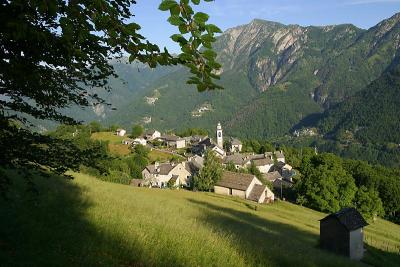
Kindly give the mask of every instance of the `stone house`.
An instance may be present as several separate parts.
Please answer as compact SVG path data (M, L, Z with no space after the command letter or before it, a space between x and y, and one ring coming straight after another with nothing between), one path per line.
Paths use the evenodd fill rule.
M154 164L146 166L142 173L143 178L146 184L150 186L163 188L167 186L168 182L172 181L174 186L182 186L189 187L192 179L192 174L187 167L185 162L176 164L174 163L164 163L160 164L157 162Z
M145 146L147 145L147 141L146 139L142 137L137 137L139 138L135 138L132 143L132 145L141 145Z
M276 159L278 162L282 162L285 163L285 158L284 154L282 150L278 151L275 151L275 155Z
M296 173L292 166L288 164L281 161L278 161L271 169L270 171L277 171L282 175L285 180L292 182L294 180L292 179L296 174Z
M273 167L274 163L273 159L267 157L265 158L261 158L252 160L257 168L262 173L268 173L271 169Z
M172 135L164 135L158 138L166 144L166 146L179 149L181 148L185 148L186 147L186 143L185 139L178 136Z
M223 162L224 165L226 165L230 162L234 164L236 168L237 169L246 168L250 166L252 162L253 162L260 171L262 173L268 173L273 166L275 164L274 163L272 159L273 158L267 157L263 154L242 154L236 153L238 154L227 155L229 156L224 157Z
M233 153L238 153L242 151L242 143L239 139L235 138L230 138L228 148L229 146L229 151Z
M116 130L116 134L117 136L121 136L121 137L125 136L126 132L126 130L120 128Z
M259 203L270 202L274 201L274 195L272 191L266 186L261 183L255 176L251 174L247 174L232 172L224 171L220 181L218 181L214 187L214 192L217 194L236 196L245 199L251 200Z
M122 144L127 145L132 145L134 140L129 138L128 139L124 139L122 142Z
M204 157L206 150L209 149L215 152L216 156L217 156L220 158L224 158L226 154L223 148L222 148L213 142L211 138L208 137L198 143L197 145L193 145L191 151L192 149L192 153L198 155L202 157Z
M147 132L146 130L145 137L146 139L150 141L161 137L161 133L159 131L155 130L148 130Z
M223 163L225 165L226 165L230 163L233 163L236 169L246 168L246 167L250 166L252 157L251 156L253 155L245 154L233 154L225 157L224 156Z
M358 260L362 259L364 251L363 240L363 227L367 226L368 224L359 212L354 208L344 208L338 212L331 214L320 220L320 244L321 248L346 256L352 259Z

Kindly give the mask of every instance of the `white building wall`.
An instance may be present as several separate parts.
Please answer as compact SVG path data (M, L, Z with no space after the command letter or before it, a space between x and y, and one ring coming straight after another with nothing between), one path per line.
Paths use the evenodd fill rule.
M214 192L217 194L225 195L229 195L229 188L227 188L219 186L214 186Z
M170 173L172 178L172 175L177 175L178 177L179 184L181 184L185 186L189 186L191 181L190 181L189 177L191 177L191 173L187 171L184 165L184 163L179 163Z
M183 139L181 140L176 141L176 148L178 149L187 147L186 146L186 141Z
M358 260L362 259L364 251L363 240L363 229L361 228L355 230L350 232L350 241L349 239L350 245L350 258L353 259Z
M241 190L233 189L232 190L232 196L236 196L244 199L246 198L246 192Z
M273 165L274 164L267 164L269 165L257 166L257 168L258 168L260 172L265 174L269 172Z

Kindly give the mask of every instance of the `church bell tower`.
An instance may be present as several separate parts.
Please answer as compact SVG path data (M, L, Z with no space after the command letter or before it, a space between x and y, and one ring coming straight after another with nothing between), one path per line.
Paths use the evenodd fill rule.
M223 148L223 132L222 127L220 123L220 121L217 125L216 135L217 141L217 145L221 148Z

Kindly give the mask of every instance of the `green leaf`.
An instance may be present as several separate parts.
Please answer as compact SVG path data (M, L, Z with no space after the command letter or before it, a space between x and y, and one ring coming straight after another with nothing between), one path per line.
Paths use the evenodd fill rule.
M174 15L172 17L171 15L168 19L168 22L173 25L176 26L182 25L186 23L185 22L181 17Z
M174 6L170 8L170 12L171 16L179 16L180 14L180 7L181 6L177 5L175 6Z
M159 10L164 11L165 11L169 10L175 6L178 6L177 2L173 0L163 0L159 6Z
M220 28L213 24L209 24L205 26L207 31L210 33L222 33L222 30Z
M202 54L206 59L211 60L215 58L216 57L216 53L212 50L208 49L204 51L203 50Z
M196 5L198 5L200 2L200 0L192 0L192 3Z
M209 15L205 13L201 12L197 12L193 17L196 22L204 23L209 19Z
M216 40L212 35L208 34L205 34L201 36L201 41L202 39L203 44L206 43L210 43L215 41Z
M182 24L180 25L179 26L179 30L181 34L185 34L189 32L187 28L187 25L186 24Z
M172 40L179 43L183 45L187 43L187 40L180 34L173 34L171 37Z

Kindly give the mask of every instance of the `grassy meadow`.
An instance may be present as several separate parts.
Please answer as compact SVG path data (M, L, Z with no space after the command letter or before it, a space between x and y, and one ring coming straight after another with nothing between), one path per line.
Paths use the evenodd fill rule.
M91 138L95 140L103 141L107 141L112 144L121 144L123 140L128 138L127 136L123 137L117 135L113 132L96 132L91 135Z
M367 253L363 262L356 262L318 249L319 221L325 214L284 202L276 203L272 205L261 205L234 198L219 196L212 193L197 193L181 190L168 190L139 188L103 182L86 175L73 173L75 179L69 180L57 177L44 178L36 177L34 179L40 194L36 195L25 191L25 185L20 179L16 179L9 194L9 200L0 199L0 266L362 266L367 264L378 266L396 266L400 261L400 226L381 220L377 220L366 228Z
M123 137L118 136L113 132L96 132L91 135L91 138L95 140L103 141L107 141L108 143L108 147L110 154L117 156L124 156L128 155L132 152L131 151L128 145L122 144L123 140L128 138L127 136Z
M164 162L169 161L174 158L174 157L179 159L179 161L184 161L185 159L185 158L179 155L166 152L154 149L150 151L148 155L150 163L151 162L156 162L154 161Z

